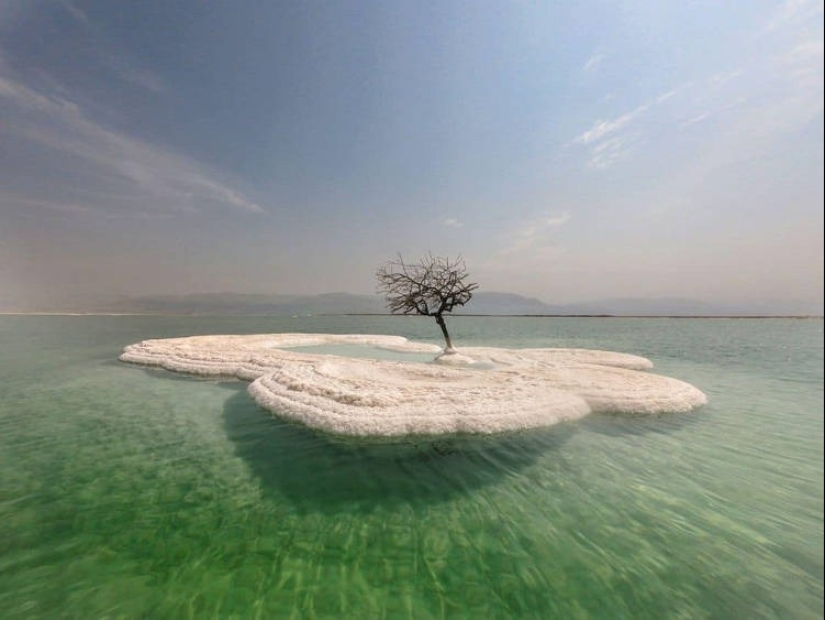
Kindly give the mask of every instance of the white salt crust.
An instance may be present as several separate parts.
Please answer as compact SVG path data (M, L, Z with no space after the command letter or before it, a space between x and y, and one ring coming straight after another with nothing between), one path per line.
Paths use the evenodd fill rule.
M644 371L653 367L646 358L615 352L577 349L513 349L470 347L437 356L435 364L350 358L292 351L284 348L320 345L353 344L417 353L442 353L441 348L388 335L269 334L244 336L230 335L148 340L126 347L120 360L208 377L235 377L252 382L248 390L257 403L277 415L332 433L357 436L431 435L453 433L492 433L547 426L596 412L643 414L689 411L706 403L706 395L688 383Z

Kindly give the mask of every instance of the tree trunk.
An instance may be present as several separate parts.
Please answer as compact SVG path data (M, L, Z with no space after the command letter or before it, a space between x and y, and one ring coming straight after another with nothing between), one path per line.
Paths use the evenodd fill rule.
M446 325L443 315L439 314L435 314L434 317L437 323L441 329L446 342L446 350L449 351L453 349L452 343Z

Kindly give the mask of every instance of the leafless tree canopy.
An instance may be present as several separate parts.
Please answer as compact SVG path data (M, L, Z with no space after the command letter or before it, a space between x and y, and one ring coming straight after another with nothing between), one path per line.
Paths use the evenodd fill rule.
M376 273L379 284L379 291L385 295L388 309L395 314L414 314L433 316L442 330L449 350L453 347L442 314L451 312L456 306L464 306L472 297L472 292L478 288L478 284L467 281L468 275L464 262L460 257L453 259L429 254L416 263L406 263L401 256L378 269Z

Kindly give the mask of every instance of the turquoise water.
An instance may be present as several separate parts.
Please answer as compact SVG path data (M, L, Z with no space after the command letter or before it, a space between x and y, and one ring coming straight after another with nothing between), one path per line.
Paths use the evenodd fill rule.
M388 444L336 439L275 419L254 405L239 382L204 381L122 364L116 359L123 346L143 339L213 333L307 332L395 334L439 344L438 326L423 319L384 317L263 318L167 317L1 317L0 327L0 618L822 618L823 612L823 320L564 319L455 317L449 324L457 345L589 347L622 351L650 357L659 372L693 383L708 394L709 404L694 413L651 417L593 416L544 430L495 438L462 437Z

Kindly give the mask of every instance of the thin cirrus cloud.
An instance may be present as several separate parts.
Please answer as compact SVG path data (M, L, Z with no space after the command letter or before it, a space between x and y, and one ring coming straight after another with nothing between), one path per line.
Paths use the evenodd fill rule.
M605 169L629 157L634 145L640 141L641 135L639 131L631 133L620 133L653 107L661 104L673 97L686 86L668 91L626 113L611 120L598 120L588 129L575 138L573 142L590 148L590 158L588 162L588 166L599 169Z
M640 139L638 134L625 135L617 136L600 141L591 149L591 157L588 164L591 167L599 169L605 169L629 157L632 151L633 147Z
M136 66L122 56L113 53L104 46L95 46L89 50L95 63L99 63L102 68L114 75L117 79L154 93L159 94L165 90L165 84L154 72ZM88 32L93 33L95 30L95 26L86 13L69 0L56 0L59 6Z
M817 20L821 22L823 10L823 5L821 1L817 0L785 0L774 12L771 18L759 33L760 34L770 33L788 26L809 21Z
M670 126L690 131L705 145L698 150L711 152L711 158L702 157L705 171L711 162L736 160L764 149L770 140L794 131L822 112L823 70L823 41L817 23L821 24L822 3L809 0L788 0L779 6L753 34L753 41L758 41L758 51L747 56L739 55L733 67L713 68L707 78L688 82L613 118L597 120L571 142L588 150L587 168L605 169L629 158L636 146L645 143L652 149L662 146L653 137L676 139L668 130ZM681 95L669 116L650 117L654 109L677 95ZM710 119L727 127L721 136L699 128ZM589 70L600 61L595 54L582 69Z
M565 224L570 220L570 214L565 212L560 214L537 219L524 224L511 235L509 244L498 253L502 256L514 256L528 254L546 254L550 251L555 254L558 250L553 247L549 237L551 232Z
M753 72L738 71L722 80L717 75L707 81L703 92L713 93L713 88L718 88L718 101L706 103L710 107L681 124L684 129L696 126L712 117L725 119L726 132L711 134L704 146L680 174L697 179L705 178L711 171L770 151L772 145L784 137L793 135L823 113L823 43L820 38L801 42L782 52L771 55L759 67L760 82L756 86L747 80Z
M690 118L682 123L682 127L686 127L702 122L706 120L710 117L710 113L704 112Z
M20 208L51 204L53 210L84 214L76 206L81 194L84 206L98 212L122 212L141 216L151 212L197 212L206 206L226 208L260 214L266 212L240 190L215 178L198 162L135 138L107 128L91 120L78 105L55 92L42 92L10 77L0 75L0 110L9 122L0 131L23 148L41 154L40 178L36 179L38 196L24 204L19 202ZM26 183L23 172L9 168L2 176L3 184L13 192L5 194L5 202L14 204L14 186ZM68 173L72 175L72 181L59 181ZM18 187L22 193L29 193L30 188ZM50 178L48 183L41 183L42 178Z
M603 61L607 58L606 54L601 52L597 52L592 55L585 63L582 68L586 72L591 72L597 70Z
M67 12L79 22L80 22L87 26L91 23L87 15L82 10L77 7L69 0L58 0L58 4L64 8Z
M778 69L786 72L797 88L810 98L814 98L818 95L821 101L823 78L823 59L825 55L825 42L820 39L802 42L784 54L776 57L774 61Z
M156 94L160 94L166 90L165 84L157 75L150 71L138 69L121 57L101 52L97 52L101 64L115 75L121 80L128 83Z

